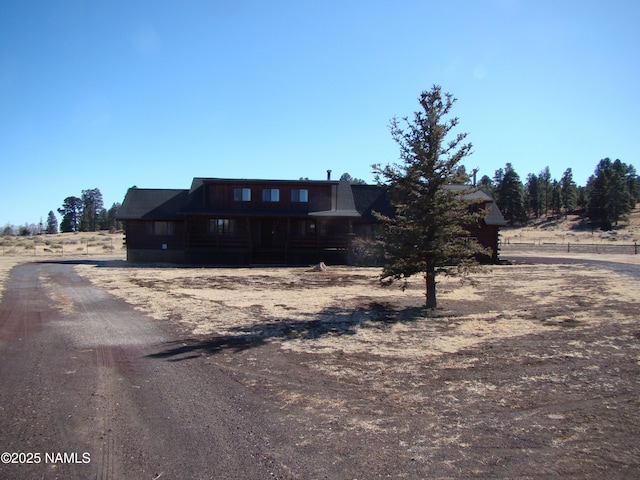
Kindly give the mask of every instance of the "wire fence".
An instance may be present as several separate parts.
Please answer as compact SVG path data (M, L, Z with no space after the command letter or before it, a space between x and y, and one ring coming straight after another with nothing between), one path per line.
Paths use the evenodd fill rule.
M31 242L0 242L0 255L4 257L18 256L23 257L66 257L84 255L112 255L126 252L125 248L118 242L108 239L105 241L80 241L58 242L51 244Z
M604 243L596 244L574 243L556 243L514 242L501 242L499 245L500 251L504 253L509 252L514 252L526 250L541 253L574 253L605 254L638 255L638 245L636 241L632 244Z

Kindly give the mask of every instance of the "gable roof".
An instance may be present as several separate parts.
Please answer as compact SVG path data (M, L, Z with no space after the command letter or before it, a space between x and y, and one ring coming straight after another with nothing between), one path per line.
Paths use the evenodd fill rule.
M336 185L332 185L332 210L309 212L309 216L320 217L360 217L360 213L356 210L353 193L351 185L348 181L341 181Z
M377 185L353 184L351 187L354 199L355 207L361 216L363 220L372 221L376 220L373 214L374 211L387 216L393 215L393 209L387 200L385 188Z
M203 187L205 183L215 181L236 182L240 179L217 179L195 177L192 182L190 189L140 189L134 186L128 190L123 203L118 210L117 220L176 220L183 219L185 214L202 212L211 213L210 209L205 211L202 206L204 192ZM324 217L360 218L365 221L376 221L373 211L388 216L393 215L393 208L386 199L386 190L383 186L354 184L344 181L337 182L321 182L332 184L332 209L323 211L309 212L309 216ZM463 198L483 202L487 205L485 224L499 226L508 224L490 195L481 190L474 190L469 193L464 194ZM456 185L446 185L447 189L460 192L473 188L468 185ZM304 181L269 181L275 183L307 183ZM265 182L257 180L240 180L248 182ZM279 212L281 216L290 212Z
M499 208L495 202L489 206L484 219L486 224L489 225L504 226L508 223L503 216Z
M139 219L154 220L176 220L181 218L177 213L183 208L187 201L188 194L188 190L180 189L141 189L133 187L128 190L124 200L118 211L117 220L135 220Z

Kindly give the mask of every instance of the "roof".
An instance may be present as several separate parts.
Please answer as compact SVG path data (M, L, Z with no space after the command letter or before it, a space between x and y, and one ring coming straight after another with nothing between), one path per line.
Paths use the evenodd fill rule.
M393 215L393 209L387 200L386 195L386 188L376 185L355 184L351 186L353 194L355 206L356 209L364 220L372 221L376 220L372 212L377 212L387 216Z
M175 220L181 218L177 213L183 208L187 201L189 191L184 189L141 189L133 187L128 190L122 205L118 208L117 220L134 220L138 219L157 220Z
M338 180L311 180L307 179L293 180L271 179L255 179L233 178L200 177L199 177L194 177L192 182L191 189L192 191L206 183L231 184L240 184L244 185L259 184L278 184L282 185L286 184L290 185L299 184L329 184L336 185L340 183Z
M449 184L443 187L447 190L457 192L467 192L463 195L463 199L468 200L489 201L493 201L493 198L485 191L471 185L465 184Z
M347 181L339 181L335 187L335 189L332 193L332 210L309 212L309 216L318 217L360 217L360 213L356 210L352 188L351 184Z
M176 220L184 218L184 214L213 214L218 212L202 208L204 184L216 182L235 183L267 182L263 180L223 179L195 177L190 189L140 189L134 186L128 190L122 205L118 210L117 220ZM393 209L386 197L386 190L383 186L352 184L346 181L305 181L271 180L270 183L329 183L332 187L332 206L331 210L309 212L308 216L327 218L359 218L365 221L376 221L373 211L388 216L393 215ZM477 189L464 194L462 198L487 203L485 224L499 226L508 224L490 195L484 191ZM242 215L301 216L299 211L257 211L242 211ZM445 187L450 190L463 192L473 188L468 185L452 184ZM239 211L228 211L224 214L237 214Z
M503 226L507 224L507 222L504 218L496 203L491 203L485 216L485 224L490 225Z

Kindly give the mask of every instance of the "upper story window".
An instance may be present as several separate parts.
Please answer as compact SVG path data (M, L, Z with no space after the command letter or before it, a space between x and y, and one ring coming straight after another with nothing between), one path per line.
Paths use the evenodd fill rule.
M249 188L234 188L234 201L238 201L247 202L251 201L251 189Z
M265 202L279 202L279 189L263 189L262 194L262 200Z
M291 192L291 201L294 202L303 203L307 203L308 201L308 190L306 189L293 189Z

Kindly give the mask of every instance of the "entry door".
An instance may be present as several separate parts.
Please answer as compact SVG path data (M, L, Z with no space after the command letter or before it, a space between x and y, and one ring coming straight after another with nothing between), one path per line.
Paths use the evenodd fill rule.
M261 248L279 248L284 247L285 239L285 221L278 219L261 219Z

